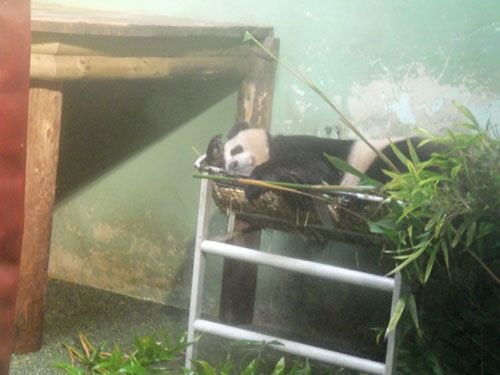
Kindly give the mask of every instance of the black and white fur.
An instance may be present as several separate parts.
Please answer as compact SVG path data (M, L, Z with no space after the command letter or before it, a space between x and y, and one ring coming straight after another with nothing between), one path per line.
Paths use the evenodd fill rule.
M333 166L328 160L324 154L333 156L346 161L357 170L369 177L383 183L387 182L390 178L383 172L389 167L364 142L353 140L336 140L303 135L273 136L263 129L253 129L246 123L236 123L227 135L227 142L222 144L221 136L215 136L212 140L207 151L207 162L211 165L224 166L227 172L260 180L290 182L302 184L326 184L346 186L356 186L360 182L358 177L343 171ZM400 171L406 171L406 168L397 157L392 149L390 140L376 140L370 142L374 147L382 152L393 162ZM428 143L419 147L422 138L413 137L409 139L420 160L427 160L433 152L438 150L436 144ZM261 187L248 186L245 192L249 200L257 199L264 191ZM407 138L391 141L405 156L409 157L409 150Z

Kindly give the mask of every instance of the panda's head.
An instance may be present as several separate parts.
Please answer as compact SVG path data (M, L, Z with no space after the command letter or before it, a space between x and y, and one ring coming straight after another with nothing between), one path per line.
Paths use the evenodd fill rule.
M270 135L263 129L256 129L250 128L249 124L245 122L235 124L229 131L227 135L228 139L224 146L224 154L225 168L227 172L245 176L249 176L255 167L269 160L269 149Z

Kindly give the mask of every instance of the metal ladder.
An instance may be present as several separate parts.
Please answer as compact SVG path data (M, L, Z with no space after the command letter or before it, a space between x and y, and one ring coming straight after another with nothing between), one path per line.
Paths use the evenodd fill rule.
M193 272L188 327L188 342L193 342L196 331L235 340L248 340L270 342L279 342L279 345L272 345L275 349L291 354L339 366L372 374L389 375L394 373L396 328L388 336L385 363L379 362L301 343L263 334L229 325L201 319L201 309L204 284L205 262L205 254L211 254L259 265L266 265L276 268L342 282L392 293L391 316L401 295L401 277L399 273L393 278L386 277L320 263L267 253L219 242L208 240L207 235L211 201L211 190L212 182L207 179L202 179L201 186L193 268ZM192 360L196 359L196 342L187 348L185 365L189 370L192 366Z

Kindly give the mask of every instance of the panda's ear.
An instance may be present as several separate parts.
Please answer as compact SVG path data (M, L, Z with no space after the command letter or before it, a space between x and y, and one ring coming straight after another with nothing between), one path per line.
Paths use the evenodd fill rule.
M244 130L250 129L250 126L248 122L244 121L240 122L238 122L234 124L230 130L228 131L226 136L228 140L232 139L233 138L240 132Z
M220 168L224 168L224 145L222 141L222 135L214 135L210 141L207 149L205 161L206 161L208 165Z

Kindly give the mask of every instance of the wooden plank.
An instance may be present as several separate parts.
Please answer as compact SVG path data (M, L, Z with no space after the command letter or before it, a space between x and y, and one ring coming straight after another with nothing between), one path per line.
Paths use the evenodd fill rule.
M26 353L40 349L42 342L42 336L45 296L47 278L52 219L52 212L54 204L61 118L62 98L61 85L57 83L33 83L30 90L28 122L25 200L25 226L16 311L16 324L14 344L16 353Z
M176 18L164 16L100 11L80 8L46 4L33 4L31 12L32 16L31 26L33 31L52 32L74 34L101 35L134 36L148 37L155 36L180 36L184 37L203 36L210 36L243 39L244 34L247 30L257 37L261 38L272 35L273 31L272 27L265 26L203 21L199 20Z
M47 80L103 79L134 79L187 78L213 78L228 77L239 78L245 75L248 65L248 60L241 58L212 57L154 58L150 57L126 58L99 56L64 56L42 55L32 54L31 59L31 67L30 74L32 79Z
M236 120L240 121L245 120L255 127L270 129L274 87L275 63L262 54L260 50L255 49L255 53L251 63L252 69L242 82L238 96L238 109ZM252 323L257 281L257 266L243 262L225 258L224 263L220 307L220 320L225 323L235 325L248 324ZM260 230L238 238L230 243L253 249L258 249L260 245ZM279 46L278 40L271 38L267 38L262 43L277 55ZM248 225L236 217L235 231L240 231L246 229Z

